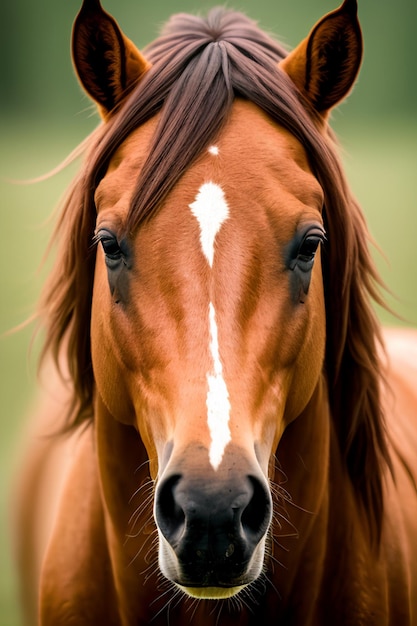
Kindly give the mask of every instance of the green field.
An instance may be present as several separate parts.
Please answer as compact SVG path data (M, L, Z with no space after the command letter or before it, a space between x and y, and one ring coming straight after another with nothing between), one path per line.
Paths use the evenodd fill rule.
M38 272L51 227L46 221L75 171L74 165L47 181L31 185L12 184L7 178L23 179L38 176L54 167L83 137L83 131L74 120L69 128L48 128L43 124L30 131L20 124L3 124L1 128L2 146L0 158L1 192L1 252L0 351L1 416L0 423L0 563L0 626L15 626L19 625L16 586L10 551L10 536L7 531L8 505L20 430L27 414L35 383L35 358L27 356L33 327L8 335L4 333L21 323L30 315L46 270ZM417 127L407 123L377 124L359 128L344 125L342 118L338 118L338 132L345 150L344 159L350 182L365 210L372 233L387 257L375 251L377 263L384 280L393 294L388 297L388 302L409 324L417 322L417 272L415 258L417 223L417 209L415 205L417 194ZM387 313L379 312L384 323L401 323Z
M29 318L33 310L46 269L41 269L42 259L46 249L52 225L50 218L54 208L74 173L74 166L44 182L33 184L12 183L8 179L24 180L39 176L50 170L61 161L82 138L79 128L67 129L24 128L24 122L14 123L0 125L2 141L0 157L0 208L2 239L1 251L0 348L0 396L1 400L0 441L0 554L0 626L16 626L20 623L16 590L16 583L12 564L9 525L9 503L15 471L19 437L30 406L30 399L36 384L36 346L29 350L34 328L31 324L21 331L9 332Z

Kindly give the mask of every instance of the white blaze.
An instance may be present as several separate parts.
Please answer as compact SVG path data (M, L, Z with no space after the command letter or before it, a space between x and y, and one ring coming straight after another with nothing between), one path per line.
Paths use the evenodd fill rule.
M209 457L212 467L217 470L222 460L225 448L232 438L229 427L230 409L229 395L226 383L223 377L223 369L219 351L218 332L214 304L209 302L209 328L210 342L209 346L212 359L212 368L207 374L208 391L206 400L208 424L211 438ZM215 243L216 237L223 223L229 217L229 210L222 188L214 183L210 182L202 185L198 192L195 200L190 206L191 211L198 221L200 228L200 240L203 252L210 266L213 266Z
M223 377L222 365L219 352L218 333L215 315L215 310L213 305L210 301L209 308L210 348L213 361L213 370L207 374L208 388L206 403L207 407L208 420L208 424L211 437L211 444L209 454L211 464L216 471L221 462L226 447L231 439L231 435L229 427L230 411L230 405L228 391L226 383Z
M219 185L209 182L201 186L194 202L189 205L192 212L198 221L200 226L200 239L203 252L209 263L211 268L213 264L214 254L214 244L216 236L220 229L224 221L228 218L229 212L228 206L223 191Z

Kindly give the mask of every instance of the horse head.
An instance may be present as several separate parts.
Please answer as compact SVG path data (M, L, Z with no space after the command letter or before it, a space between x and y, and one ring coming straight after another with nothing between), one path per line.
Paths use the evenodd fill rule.
M162 37L141 54L97 1L85 0L73 30L73 59L81 83L100 108L104 128L83 183L83 207L77 222L87 265L76 270L73 285L85 283L85 274L91 275L81 309L74 312L71 332L78 332L75 376L81 407L94 397L99 446L111 448L114 423L135 430L144 446L155 485L154 517L158 532L160 570L191 596L215 598L232 596L262 575L274 513L272 481L276 481L277 463L303 454L303 463L310 464L310 442L321 463L311 462L307 506L312 514L323 497L318 491L327 463L329 431L326 385L339 375L346 344L346 315L336 312L358 268L329 279L329 258L342 257L355 237L354 226L337 218L338 207L347 205L343 181L331 187L329 180L340 175L329 148L326 120L329 112L351 89L360 64L362 47L354 0L348 0L316 25L307 38L288 56L247 18L215 9L206 22L182 15L173 18ZM329 304L325 286L330 279L336 285ZM291 425L297 425L297 447L291 447ZM328 237L331 252L322 260L321 247ZM111 518L117 518L116 506L106 497ZM98 251L91 257L91 229ZM345 234L340 240L330 240L336 230ZM117 448L118 462L123 465L123 448ZM91 309L91 331L84 322Z

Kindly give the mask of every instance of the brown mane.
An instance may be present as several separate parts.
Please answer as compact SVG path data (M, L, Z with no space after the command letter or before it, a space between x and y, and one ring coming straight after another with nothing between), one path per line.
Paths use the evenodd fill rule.
M95 223L94 192L113 154L132 131L160 111L160 118L147 161L139 176L128 220L128 234L132 235L138 226L153 215L184 172L215 137L228 117L234 97L249 99L266 112L274 121L290 131L304 146L325 195L324 218L328 238L323 256L323 275L326 301L327 327L326 373L328 382L330 406L342 454L352 481L368 513L371 527L379 534L382 509L382 468L384 459L388 460L380 402L380 366L377 354L380 331L370 304L370 298L379 301L377 288L378 278L367 247L367 231L362 212L349 191L331 140L325 139L292 82L277 66L286 52L243 15L215 8L206 20L186 15L172 17L162 36L144 52L153 65L123 105L93 137L85 167L70 189L56 233L60 243L55 268L41 300L40 313L46 326L45 354L52 352L56 360L65 354L75 395L67 427L72 428L91 416L94 387L90 348L90 319L95 258L93 235Z

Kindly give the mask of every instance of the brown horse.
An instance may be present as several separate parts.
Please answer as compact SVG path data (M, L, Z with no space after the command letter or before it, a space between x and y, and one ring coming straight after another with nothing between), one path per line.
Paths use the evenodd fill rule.
M378 279L368 251L365 221L346 184L327 123L329 111L350 91L361 63L362 43L355 0L349 0L315 26L308 37L289 55L245 16L215 8L206 20L186 15L173 16L162 36L141 54L96 0L85 0L73 29L73 59L81 83L98 105L104 122L92 138L85 164L69 193L58 227L58 257L40 306L46 328L47 384L52 391L41 406L38 434L64 430L65 436L39 438L28 456L20 500L20 557L29 605L41 561L39 613L41 625L135 626L147 624L366 625L417 625L417 451L416 335L410 330L387 333L387 351L369 301L378 298Z

